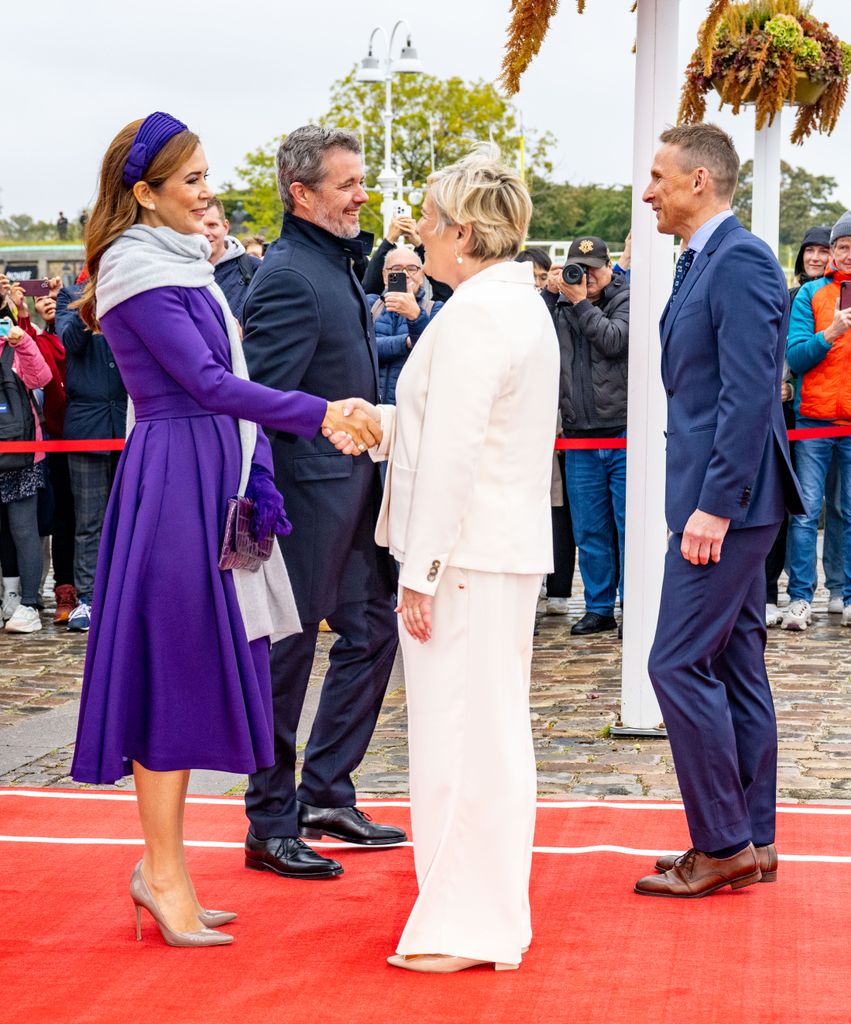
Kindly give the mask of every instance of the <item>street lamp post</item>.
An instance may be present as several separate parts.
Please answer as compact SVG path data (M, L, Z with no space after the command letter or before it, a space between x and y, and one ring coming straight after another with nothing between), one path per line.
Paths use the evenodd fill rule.
M383 196L381 208L385 234L393 217L394 203L401 186L401 175L393 168L391 134L393 118L392 101L392 77L393 73L420 74L424 70L416 52L412 45L410 27L404 19L399 19L389 34L382 26L373 29L370 36L368 54L362 61L356 75L356 82L385 82L385 105L382 117L384 124L384 164L377 177L377 184ZM392 57L393 47L398 30L403 27L407 33L406 45L402 47L399 57L394 61ZM383 36L386 46L386 54L382 62L374 54L374 43L377 35Z

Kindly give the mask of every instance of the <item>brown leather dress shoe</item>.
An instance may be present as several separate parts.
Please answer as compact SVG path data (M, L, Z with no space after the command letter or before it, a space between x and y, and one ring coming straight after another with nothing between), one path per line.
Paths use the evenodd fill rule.
M770 844L765 846L755 847L762 875L760 882L776 882L779 860L775 844ZM663 873L671 869L679 858L686 854L671 854L659 857L654 865L657 872Z
M756 851L751 842L747 847L728 858L714 858L695 849L690 850L676 860L674 866L663 873L644 877L635 884L634 891L642 895L676 898L700 898L729 885L733 890L761 881L761 871Z

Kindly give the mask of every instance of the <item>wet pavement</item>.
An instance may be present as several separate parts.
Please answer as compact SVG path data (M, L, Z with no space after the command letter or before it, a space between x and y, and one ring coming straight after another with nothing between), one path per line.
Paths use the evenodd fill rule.
M540 616L533 665L531 713L538 767L539 790L542 796L588 798L675 798L679 797L669 744L663 738L611 738L608 732L619 712L621 646L614 631L589 637L570 637L570 624L584 612L582 597L574 597L569 616ZM826 593L818 592L813 623L805 633L769 630L767 664L775 695L780 743L778 790L780 800L851 800L851 629L840 627L840 616L826 613ZM42 632L21 637L0 632L0 786L75 786L69 775L86 637L53 625L47 612ZM375 735L357 777L360 795L405 795L408 787L405 698L401 662L397 662ZM321 633L300 738L304 745L334 635ZM205 772L193 774L192 791L242 793L244 777Z

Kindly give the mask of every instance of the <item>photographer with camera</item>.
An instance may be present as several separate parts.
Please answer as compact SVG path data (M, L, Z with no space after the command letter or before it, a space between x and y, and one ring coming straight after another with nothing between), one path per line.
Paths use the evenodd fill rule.
M570 438L625 437L627 416L627 373L629 318L629 287L624 275L614 274L607 247L600 237L580 237L571 244L558 287L560 294L553 313L561 354L560 404L563 436ZM614 604L618 590L623 601L622 577L625 511L626 449L569 450L566 454L567 490L585 595L586 614L570 629L575 636L615 629Z
M43 535L44 555L42 582L52 561L56 607L54 623L67 622L78 601L74 584L74 543L75 531L74 508L68 465L68 454L64 452L48 453L45 463L48 485L39 494L39 526ZM64 439L64 423L67 404L66 389L66 350L56 330L56 299L62 287L62 280L57 277L47 281L47 292L33 296L34 307L44 326L38 328L32 320L24 303L19 310L19 325L32 337L51 371L52 377L43 392L43 412L47 438L53 440Z
M38 531L37 496L45 481L43 467L44 453L7 453L0 455L0 504L4 507L5 521L16 552L19 574L17 578L4 578L3 617L6 621L5 631L11 633L32 633L42 628L38 610L38 593L42 572L42 548ZM0 320L0 408L4 437L9 440L42 440L39 408L31 391L47 386L51 379L51 371L31 336L7 317ZM15 295L18 285L12 285L12 297L19 314L25 303L21 294Z

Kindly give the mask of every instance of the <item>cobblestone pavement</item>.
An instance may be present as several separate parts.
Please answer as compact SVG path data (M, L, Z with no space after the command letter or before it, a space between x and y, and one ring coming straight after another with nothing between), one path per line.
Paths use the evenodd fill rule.
M569 626L583 611L579 597L572 599L570 616L541 616L533 665L531 709L541 795L601 798L677 798L678 790L667 740L611 738L608 731L618 716L620 689L620 644L614 632L585 638L570 637ZM767 659L775 695L780 739L779 796L786 800L851 800L851 630L840 627L838 615L827 615L824 592L820 593L812 626L804 634L770 630ZM86 639L46 623L42 633L21 637L0 633L0 734L33 717L78 698ZM359 771L358 784L360 794L395 795L407 793L406 712L401 668L397 665L371 747ZM0 776L0 786L74 786L68 775L72 747L69 743ZM333 634L319 635L313 686L322 679Z

